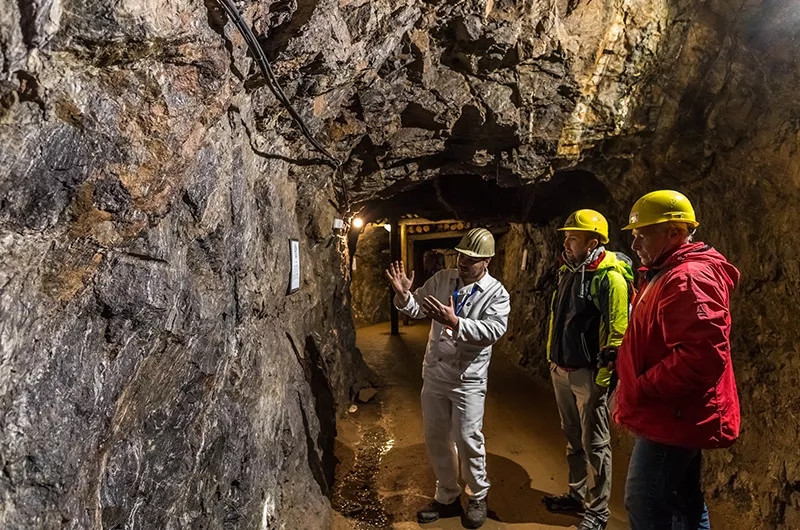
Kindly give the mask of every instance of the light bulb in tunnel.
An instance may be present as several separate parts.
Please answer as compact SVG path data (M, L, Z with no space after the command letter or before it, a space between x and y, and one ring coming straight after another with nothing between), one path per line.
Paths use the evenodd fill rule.
M391 225L387 223L383 225L384 229L388 232L391 232Z
M355 217L352 222L352 226L357 229L360 229L364 224L364 220L359 217Z

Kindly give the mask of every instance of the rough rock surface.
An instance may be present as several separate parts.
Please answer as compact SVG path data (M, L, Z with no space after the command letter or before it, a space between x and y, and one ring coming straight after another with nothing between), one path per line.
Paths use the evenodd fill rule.
M359 235L354 257L356 268L352 273L351 289L352 297L352 314L356 326L363 326L387 321L390 317L390 287L384 276L384 272L390 263L389 234L382 226L367 225Z
M294 155L264 121L278 116L273 107L245 90L242 75L249 69L237 34L219 35L202 2L71 2L4 3L0 11L3 75L0 159L0 380L1 528L318 528L330 520L327 493L333 477L336 410L348 405L361 361L354 348L344 240L331 235L334 215L327 168L319 168L318 179L294 176L286 159ZM289 237L300 240L302 281L300 291L289 296Z
M360 201L389 197L433 178L432 199L448 216L454 208L439 183L444 177L479 176L505 187L533 183L549 199L512 208L498 202L495 215L515 218L505 257L518 269L513 253L529 243L539 257L553 255L552 221L588 194L578 186L541 184L557 169L590 172L614 221L619 222L636 196L656 186L677 186L695 199L703 224L701 236L727 254L745 274L735 302L734 348L744 412L742 442L709 458L706 481L712 492L738 501L744 528L792 528L800 524L800 461L796 453L800 332L796 323L799 159L798 74L800 9L782 0L477 0L430 2L418 0L308 0L241 3L288 93L319 139L344 161L344 178L333 178L265 85L229 22L212 0L44 0L33 2L3 0L0 10L0 449L2 459L0 525L6 528L188 528L325 527L335 413L348 403L360 367L349 310L347 254L331 223ZM530 360L541 334L536 317L552 270L537 260L528 272L508 279L526 300L511 321L517 350ZM288 237L301 241L302 290L288 297ZM495 204L476 192L476 208Z

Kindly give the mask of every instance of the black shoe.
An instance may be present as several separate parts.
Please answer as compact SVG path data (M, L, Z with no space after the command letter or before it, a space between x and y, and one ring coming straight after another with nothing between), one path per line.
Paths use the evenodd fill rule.
M582 513L584 510L583 503L568 493L556 496L554 495L545 495L542 500L548 511L556 513Z
M462 524L465 528L474 529L480 528L485 523L487 516L487 507L486 498L478 500L470 499L467 510L462 519Z
M608 522L601 519L594 515L587 513L582 521L578 527L578 530L605 530Z
M417 512L417 519L420 524L430 523L442 518L454 517L460 515L462 512L462 507L459 499L457 499L453 502L445 505L435 500L428 506L422 509Z

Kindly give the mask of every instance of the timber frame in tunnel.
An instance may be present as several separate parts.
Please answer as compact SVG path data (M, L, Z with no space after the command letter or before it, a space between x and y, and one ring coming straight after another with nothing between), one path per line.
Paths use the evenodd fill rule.
M619 208L604 185L590 171L556 171L549 180L506 188L477 175L442 175L434 179L402 187L395 185L385 190L386 198L363 202L356 216L367 226L389 226L390 261L402 261L408 273L417 271L414 287L421 285L422 278L417 255L420 245L430 246L432 241L447 241L446 247L450 248L472 227L487 227L498 239L509 230L511 223L523 223L543 227L555 219L564 219L571 211L581 208L594 208L610 214L611 219L620 215ZM399 315L391 300L392 294L390 290L389 308L392 334L399 334ZM351 228L348 240L351 264L362 230Z

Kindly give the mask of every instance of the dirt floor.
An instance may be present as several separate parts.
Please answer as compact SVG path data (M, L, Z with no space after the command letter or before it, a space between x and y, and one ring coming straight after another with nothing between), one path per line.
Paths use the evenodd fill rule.
M435 481L428 464L423 441L419 396L421 389L421 366L429 325L421 320L411 326L403 326L399 337L390 337L388 324L359 328L356 339L366 361L380 379L377 397L367 404L357 404L357 409L338 422L337 455L340 461L332 501L335 508L333 530L409 529L418 528L447 530L462 528L459 517L420 526L416 521L416 511L431 500ZM560 493L567 490L567 470L564 440L553 395L548 385L535 380L506 358L495 357L491 364L484 425L488 459L487 466L491 487L488 499L489 517L484 529L542 529L573 528L581 521L577 517L549 514L540 500L546 493ZM617 436L614 441L612 515L608 530L628 529L622 502L629 443ZM719 523L712 504L712 522Z

